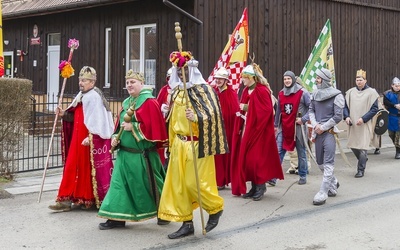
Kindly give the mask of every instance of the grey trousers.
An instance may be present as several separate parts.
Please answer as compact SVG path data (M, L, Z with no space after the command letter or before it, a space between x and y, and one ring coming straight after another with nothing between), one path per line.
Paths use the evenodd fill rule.
M359 171L360 171L364 172L366 167L366 163L368 159L367 154L367 150L351 148L352 151L358 160L357 169Z

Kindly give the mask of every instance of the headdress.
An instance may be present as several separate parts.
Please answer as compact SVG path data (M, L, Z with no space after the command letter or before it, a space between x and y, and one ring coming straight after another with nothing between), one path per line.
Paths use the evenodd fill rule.
M229 80L229 73L227 69L223 67L222 67L218 69L214 76L214 78L219 78Z
M367 79L366 76L366 71L365 71L361 69L359 69L358 71L357 69L356 77L361 77L365 79Z
M256 76L256 73L255 73L253 65L247 65L243 70L241 74L243 77L243 75L247 76L251 76L252 77Z
M173 65L172 67L168 69L166 76L166 77L170 77L172 73Z
M81 70L79 74L79 79L84 79L95 80L97 79L97 75L95 69L89 66L84 66Z
M321 86L317 87L323 89L328 88L332 86L331 79L332 79L332 75L330 71L329 70L325 68L321 68L316 70L316 75L320 77L322 80Z
M144 82L145 81L143 73L135 72L134 73L132 69L130 69L129 71L128 69L127 75L126 73L125 79L135 79L141 82Z
M396 85L400 85L400 79L396 77L394 77L392 81L392 84Z

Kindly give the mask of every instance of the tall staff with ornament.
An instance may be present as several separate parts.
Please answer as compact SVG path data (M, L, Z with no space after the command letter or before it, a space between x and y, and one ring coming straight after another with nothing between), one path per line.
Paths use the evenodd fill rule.
M205 227L202 217L202 231L203 235L212 230L217 226L224 207L224 200L218 193L215 175L214 155L227 153L228 150L220 105L216 94L211 86L207 84L198 68L198 61L194 60L190 52L182 50L181 37L179 23L175 23L175 28L179 51L175 51L170 54L170 61L174 65L169 82L172 91L169 112L167 119L168 124L170 157L167 174L161 197L158 215L161 219L170 221L183 222L182 226L175 232L167 236L171 239L177 239L194 234L193 217L193 209L200 208L201 218L203 208L210 216ZM184 75L188 68L189 76Z
M75 39L69 39L68 43L68 47L70 48L69 56L67 61L64 60L60 62L59 68L61 72L62 73L60 75L64 78L58 102L58 107L61 107L64 92L67 80L69 78L74 75L74 70L71 63L74 51L74 50L78 49L79 45L79 40ZM53 141L58 118L59 116L59 112L56 112L54 121L50 140L44 168L41 186L38 199L38 204L41 200L41 198L43 190L46 174L48 166L50 153L52 149L52 145Z

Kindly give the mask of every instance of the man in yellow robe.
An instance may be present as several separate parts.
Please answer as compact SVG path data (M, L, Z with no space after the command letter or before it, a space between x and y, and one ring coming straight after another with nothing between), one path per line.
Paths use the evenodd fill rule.
M228 149L222 117L217 95L212 88L206 83L197 67L197 61L192 60L188 62L189 68L189 80L186 84L189 102L187 106L183 84L178 76L182 69L174 67L169 83L172 90L170 109L168 116L169 128L169 143L170 157L167 174L160 202L158 215L161 219L184 223L179 230L167 236L171 239L175 239L194 234L193 220L193 210L199 207L201 201L202 208L210 215L205 229L208 233L217 226L224 207L224 199L219 196L216 182L215 167L213 155L226 153ZM194 167L197 167L200 190L200 201L198 195L195 171ZM193 137L190 136L190 125L192 129ZM192 143L194 144L195 152L192 151ZM194 157L196 157L196 165L194 165Z

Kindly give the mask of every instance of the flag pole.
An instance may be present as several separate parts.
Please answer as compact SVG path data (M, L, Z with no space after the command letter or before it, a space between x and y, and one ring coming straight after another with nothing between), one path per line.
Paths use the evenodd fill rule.
M197 185L198 201L200 208L200 212L202 227L202 231L203 235L206 235L206 232L204 222L204 218L203 214L201 196L200 189L199 176L197 166L197 159L193 138L193 131L191 121L188 120L189 124L189 128L191 141L191 145L193 156L193 160L196 183ZM179 52L182 52L182 35L180 26L179 22L175 22L175 36L177 40L178 48ZM184 89L184 96L186 103L186 108L189 108L189 101L186 82L186 78L184 68L183 66L181 69L182 70L182 74Z
M67 62L63 61L60 65L59 67L62 71L62 76L64 77L62 86L58 102L58 106L57 107L58 111L55 113L55 117L54 121L50 140L47 154L43 173L40 191L39 194L38 201L36 202L40 203L43 190L44 184L45 179L48 166L50 153L52 149L52 144L54 136L58 118L59 114L59 108L61 107L65 88L67 79L71 76L73 75L73 70L71 64L70 65L71 62L74 50L78 48L79 46L79 41L75 39L70 39L68 43L68 46L70 49L68 60ZM69 72L63 73L64 67L69 69Z

